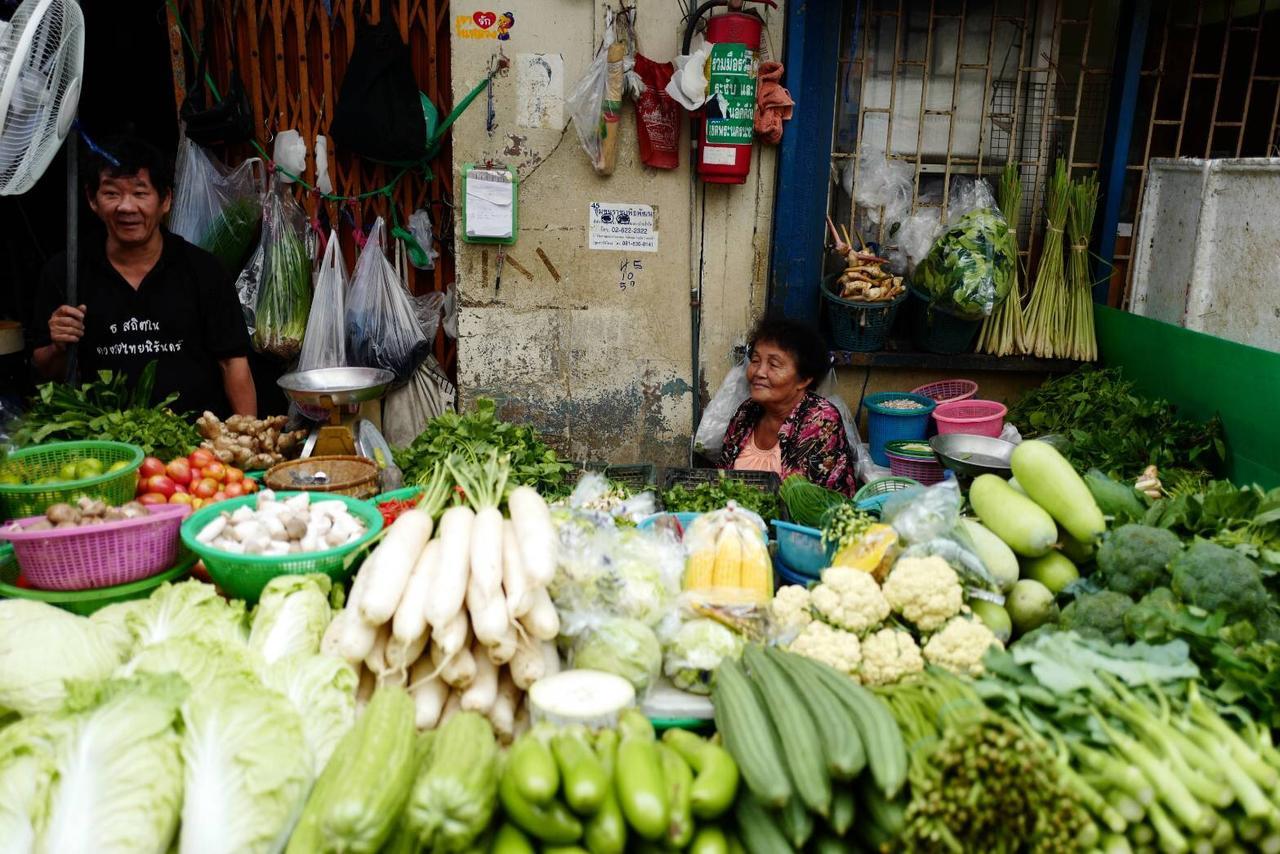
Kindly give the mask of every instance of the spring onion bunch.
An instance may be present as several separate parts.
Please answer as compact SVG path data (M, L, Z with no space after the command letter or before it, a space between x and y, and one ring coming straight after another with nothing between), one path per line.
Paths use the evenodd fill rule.
M1094 361L1097 356L1097 349L1093 313L1092 284L1089 267L1088 246L1096 211L1099 183L1095 176L1088 176L1072 183L1067 226L1071 250L1068 265L1069 297L1064 356L1081 361Z
M1047 225L1039 265L1026 319L1026 347L1038 357L1051 358L1063 355L1069 298L1065 277L1063 247L1064 231L1069 208L1071 186L1065 162L1059 159L1046 191L1046 215Z
M1008 296L983 323L977 347L979 351L999 356L1025 353L1027 349L1022 301L1022 290L1019 284L1019 262L1016 257ZM1018 164L1011 162L1007 163L1000 179L999 192L999 206L1009 226L1010 241L1017 251L1018 241L1016 229L1019 222L1022 202L1022 186Z

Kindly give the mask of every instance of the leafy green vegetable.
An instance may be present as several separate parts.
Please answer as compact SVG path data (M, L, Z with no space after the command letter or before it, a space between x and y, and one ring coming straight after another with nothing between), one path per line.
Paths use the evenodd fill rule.
M912 282L930 296L933 306L968 319L979 320L990 315L1008 296L1014 277L1017 259L1017 249L1007 223L996 207L983 207L972 210L958 218L935 240L927 256L914 270Z
M91 618L95 623L120 625L132 636L138 647L159 643L172 638L191 636L212 644L244 644L246 639L244 623L245 603L239 600L225 601L212 586L195 579L176 584L164 583L148 599L116 604L97 612Z
M1084 638L1072 632L1042 632L1033 637L1029 636L1011 647L1010 653L1014 662L1029 668L1041 684L1060 694L1101 686L1100 674L1108 674L1130 685L1175 681L1197 678L1200 672L1191 660L1189 647L1184 641L1177 641L1156 645L1141 643L1126 645Z
M847 498L838 492L813 484L801 475L791 475L782 482L780 493L792 521L796 524L816 528L821 526L824 515L830 508L847 502Z
M54 749L61 727L47 716L35 716L19 720L0 729L0 836L6 851L21 852L35 851L40 819L55 774Z
M194 692L203 692L215 683L232 679L250 679L254 677L253 663L247 649L241 644L212 643L195 636L180 636L149 645L139 650L119 672L119 676L132 676L139 673L165 674L175 673L181 676Z
M394 452L395 461L408 482L418 482L427 477L452 454L459 453L472 462L479 462L489 457L493 451L508 458L510 467L509 486L527 485L550 497L567 494L567 476L575 469L571 464L561 461L554 452L542 442L532 428L499 420L495 401L480 398L468 413L447 412L427 422L425 428L408 447Z
M664 666L664 672L680 690L706 695L710 695L712 674L725 658L736 659L740 657L745 644L743 637L717 621L705 618L685 621L666 644Z
M16 447L61 441L98 440L124 442L142 447L145 453L166 459L187 454L200 444L201 438L191 417L175 413L171 408L179 398L171 395L157 402L153 398L157 362L151 362L143 370L137 382L131 384L124 374L100 371L96 379L83 383L77 388L60 383L48 383L41 386L10 433Z
M301 717L286 699L252 681L230 680L217 683L187 702L183 710L184 731L181 745L185 779L180 845L183 850L234 852L268 852L305 794L313 767L304 745Z
M355 719L355 697L358 681L357 673L347 662L329 655L318 654L286 657L261 669L260 675L264 684L288 699L301 717L307 752L311 758L313 775L318 775L327 763L342 736L350 729Z
M227 271L234 272L240 269L253 242L262 213L261 197L257 196L237 196L229 201L197 244L217 257Z
M1085 366L1074 372L1051 380L1024 395L1010 408L1008 419L1018 427L1025 439L1057 434L1069 440L1064 453L1078 470L1095 468L1123 480L1132 481L1149 465L1156 465L1163 478L1167 469L1188 468L1219 472L1227 453L1221 421L1216 417L1204 424L1180 417L1171 403L1139 396L1117 370Z
M722 475L714 480L687 487L678 483L662 493L663 509L669 512L709 512L723 508L732 500L740 506L754 512L766 521L779 518L781 505L778 496L774 493L728 476Z
M332 616L329 604L329 596L332 584L328 576L318 573L303 575L285 575L272 579L265 588L254 615L248 641L250 647L269 664L287 656L299 654L317 654L320 650L320 642Z
M1146 524L1169 529L1183 538L1200 537L1234 549L1259 562L1269 575L1280 569L1280 487L1265 492L1257 486L1239 487L1227 481L1212 481L1201 492L1176 496L1156 501L1149 510L1145 519Z
M622 618L608 618L579 635L572 648L572 667L597 670L616 674L628 680L641 696L659 675L662 665L662 652L660 644L652 629L637 620Z

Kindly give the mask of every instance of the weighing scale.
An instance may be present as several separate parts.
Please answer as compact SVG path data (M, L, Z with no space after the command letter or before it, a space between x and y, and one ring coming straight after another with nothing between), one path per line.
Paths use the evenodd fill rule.
M278 384L289 399L298 405L307 416L322 422L314 426L302 449L301 457L345 455L363 456L374 461L382 469L383 488L396 488L401 475L392 460L389 446L374 423L360 416L361 404L381 399L394 379L394 374L387 370L368 368L342 367L293 372L280 377Z

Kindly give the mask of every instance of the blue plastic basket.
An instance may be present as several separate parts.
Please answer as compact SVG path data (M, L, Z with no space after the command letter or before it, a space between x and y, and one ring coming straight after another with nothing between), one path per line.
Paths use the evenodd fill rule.
M826 323L835 349L843 351L874 352L882 349L899 308L906 298L905 291L890 301L869 303L846 300L836 295L832 290L838 275L829 277L824 281L821 290L826 306Z
M790 585L797 585L810 588L819 583L820 579L799 573L789 567L781 560L775 557L774 564L775 571L774 573L776 585L780 587Z
M873 461L879 466L889 466L889 459L885 452L885 443L896 440L923 440L936 402L931 398L907 392L882 392L867 396L864 401L868 414L869 449ZM883 407L883 402L907 398L921 404L918 409L902 410Z
M772 524L775 530L778 544L778 560L798 574L813 578L817 578L821 571L830 565L828 550L821 542L821 530L773 519Z

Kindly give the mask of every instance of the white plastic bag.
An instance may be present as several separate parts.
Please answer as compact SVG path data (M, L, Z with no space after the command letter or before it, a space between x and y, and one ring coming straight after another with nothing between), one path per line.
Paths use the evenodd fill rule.
M263 180L260 172L261 160L257 158L247 160L234 170L228 168L204 148L183 136L178 147L173 201L167 224L170 231L215 255L229 272L240 269L254 240L262 213Z
M725 433L733 416L741 405L750 396L750 389L746 376L746 359L733 366L703 412L694 440L695 452L716 459L722 451Z
M297 369L305 370L347 366L345 315L345 298L347 279L344 261L336 231L331 230L324 255L316 275L316 283Z
M384 254L384 222L379 216L370 232L368 240L360 255L353 275L345 313L348 331L349 355L351 362L360 366L390 370L400 382L409 379L430 351L430 345L419 322L410 296L403 286L399 276Z
M881 150L865 148L860 156L855 202L864 209L868 218L873 224L880 224L883 208L883 224L888 227L901 222L910 214L913 188L913 169L906 162L887 159Z
M457 389L440 373L438 363L429 354L407 383L389 392L385 399L382 416L382 432L384 437L393 448L407 447L422 431L428 421L455 407Z
M837 373L833 367L818 385L815 392L830 402L840 413L848 445L851 451L860 445L860 439L852 412L844 401L836 392Z
M411 253L410 258L411 262L417 269L430 270L435 269L435 262L439 255L433 248L433 227L428 212L420 208L411 214L409 222L409 229L425 256L416 261Z
M604 38L587 70L575 85L565 102L581 144L594 167L598 168L603 161L603 131L601 119L603 105L606 95L609 74L608 47L616 42L612 17L605 29Z

